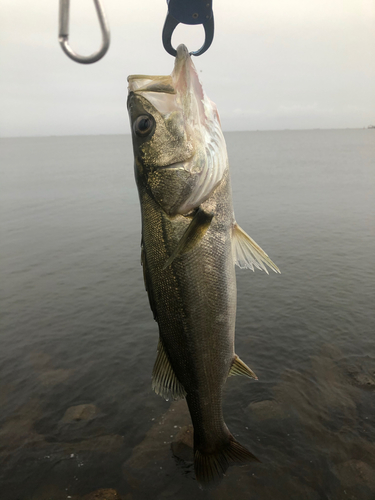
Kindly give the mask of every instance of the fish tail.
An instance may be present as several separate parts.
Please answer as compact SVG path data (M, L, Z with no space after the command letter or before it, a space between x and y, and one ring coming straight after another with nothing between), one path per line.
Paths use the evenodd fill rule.
M230 434L229 439L229 443L223 446L217 452L206 453L198 449L195 450L194 459L194 465L196 478L198 482L203 489L210 489L214 487L220 482L229 466L233 464L243 464L255 461L260 462L259 459L243 446Z

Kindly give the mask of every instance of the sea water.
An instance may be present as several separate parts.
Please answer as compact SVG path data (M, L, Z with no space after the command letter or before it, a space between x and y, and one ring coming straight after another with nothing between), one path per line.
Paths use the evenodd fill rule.
M232 376L224 390L224 415L230 431L262 461L248 466L230 468L220 486L212 492L201 492L195 480L189 449L185 458L172 455L171 445L190 422L185 403L165 402L151 391L151 376L158 340L158 329L149 307L140 264L141 223L138 197L133 175L133 156L130 136L18 138L1 139L1 263L0 404L0 499L9 500L77 499L100 489L114 489L126 500L175 499L324 500L350 499L371 500L375 497L375 265L375 132L371 130L315 130L311 131L233 132L226 134L237 223L272 257L282 274L237 269L238 307L236 330L236 352L259 376L258 382Z

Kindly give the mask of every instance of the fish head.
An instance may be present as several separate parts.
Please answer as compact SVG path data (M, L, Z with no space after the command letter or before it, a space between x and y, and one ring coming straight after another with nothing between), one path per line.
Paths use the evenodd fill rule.
M128 77L129 86L128 107L131 125L135 164L135 170L138 187L147 189L167 214L171 216L189 213L206 200L220 182L227 167L227 153L216 105L205 95L196 70L187 49L183 44L177 48L174 70L170 76L133 75Z

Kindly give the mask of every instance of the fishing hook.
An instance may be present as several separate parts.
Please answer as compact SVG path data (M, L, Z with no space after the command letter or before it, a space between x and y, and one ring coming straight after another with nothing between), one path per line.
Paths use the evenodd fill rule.
M210 46L213 40L214 32L214 18L212 8L212 0L167 0L168 8L168 12L163 29L162 38L164 49L170 54L175 57L177 53L171 43L172 35L177 25L181 23L190 25L203 24L205 32L205 40L203 45L199 50L189 53L192 55L198 56L204 53Z
M84 64L90 64L98 61L105 55L109 47L110 41L110 32L108 23L100 0L94 0L94 2L100 25L102 36L102 44L99 50L95 53L89 56L83 56L79 55L72 50L68 43L69 33L69 4L70 0L60 0L59 9L59 42L66 55L75 61Z

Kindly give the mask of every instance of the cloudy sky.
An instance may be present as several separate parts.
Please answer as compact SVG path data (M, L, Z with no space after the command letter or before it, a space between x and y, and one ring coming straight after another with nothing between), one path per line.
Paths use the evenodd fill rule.
M207 94L218 106L224 130L256 130L363 127L375 123L375 0L214 0L215 38L209 51L194 60ZM130 133L126 108L127 86L126 79L129 74L170 74L174 59L163 50L161 34L167 9L165 0L103 0L111 30L111 46L105 58L92 65L81 65L71 61L58 46L58 0L2 0L0 7L0 136L26 136ZM97 50L100 43L100 33L92 0L71 0L70 46L78 52L87 55ZM173 45L184 42L191 51L199 48L203 40L203 27L179 26L173 39Z

